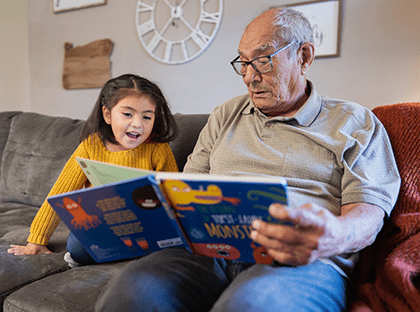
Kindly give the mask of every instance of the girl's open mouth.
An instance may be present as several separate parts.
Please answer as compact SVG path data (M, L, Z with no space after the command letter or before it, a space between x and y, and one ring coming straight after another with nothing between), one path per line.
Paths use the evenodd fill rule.
M133 139L137 139L140 135L139 133L135 132L127 132L126 134L129 138Z

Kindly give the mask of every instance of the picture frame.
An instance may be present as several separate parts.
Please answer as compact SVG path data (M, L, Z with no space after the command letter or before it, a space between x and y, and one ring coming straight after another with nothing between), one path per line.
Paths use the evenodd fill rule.
M342 13L342 0L317 0L315 1L304 2L287 5L284 6L290 7L304 14L304 15L310 22L313 29L314 35L315 54L316 58L337 57L340 55L341 26L342 22L341 11Z
M66 11L80 9L95 6L101 5L105 5L107 0L52 0L52 11L55 13L65 12Z

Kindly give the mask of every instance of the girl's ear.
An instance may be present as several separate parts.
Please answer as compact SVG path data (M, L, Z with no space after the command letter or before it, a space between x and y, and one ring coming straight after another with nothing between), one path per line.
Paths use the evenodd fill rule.
M110 110L109 110L104 106L103 105L102 110L103 117L106 123L110 125L111 123L111 115Z

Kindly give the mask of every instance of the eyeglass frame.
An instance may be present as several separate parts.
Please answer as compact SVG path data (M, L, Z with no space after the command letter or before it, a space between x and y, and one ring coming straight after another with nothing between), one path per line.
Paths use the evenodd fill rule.
M255 71L261 74L263 74L269 72L273 69L272 57L281 52L285 50L293 44L297 42L295 41L290 42L290 43L269 55L263 56L262 56L255 58L250 61L239 61L237 60L241 57L239 55L233 60L230 63L236 73L241 76L245 76L246 72L243 74L239 72L236 68L234 64L238 64L238 63L242 64L251 65ZM261 72L254 66L253 62L262 58L268 58L270 63L271 67L268 71Z

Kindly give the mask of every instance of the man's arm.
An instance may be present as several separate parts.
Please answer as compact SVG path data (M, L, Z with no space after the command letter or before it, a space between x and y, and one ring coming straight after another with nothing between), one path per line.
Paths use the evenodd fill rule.
M326 209L316 205L308 204L300 207L290 208L277 204L272 205L269 211L272 216L282 221L294 224L294 226L286 225L272 224L256 220L253 224L254 229L250 236L258 243L264 246L273 258L280 263L291 265L304 265L312 262L317 259L329 257L333 255L350 252L356 252L373 243L382 226L385 213L379 206L363 203L355 203L342 206L342 212L341 216L335 216Z

